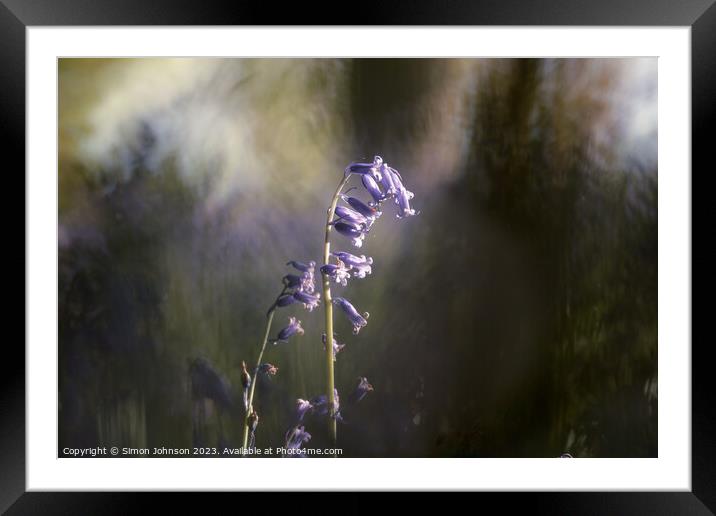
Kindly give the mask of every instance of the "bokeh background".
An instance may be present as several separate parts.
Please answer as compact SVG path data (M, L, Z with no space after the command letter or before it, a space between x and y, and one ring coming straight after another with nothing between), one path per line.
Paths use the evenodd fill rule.
M61 59L59 65L59 446L241 446L242 417L240 361L255 362L269 306L280 289L287 259L320 261L326 208L348 162L379 154L401 172L421 215L397 221L388 207L360 250L374 257L373 275L336 289L372 316L357 337L339 312L335 316L339 339L347 343L336 364L336 383L344 398L363 375L376 387L360 404L345 410L338 443L348 457L554 457L566 452L578 457L656 457L657 453L657 59ZM264 360L279 366L278 376L258 384L255 405L261 417L256 445L279 446L292 423L295 398L310 398L324 391L323 307L311 313L294 306L278 312L276 330L295 314L307 332L283 346L269 348ZM192 397L188 363L202 356L224 381L233 402L228 406ZM308 420L313 446L326 444L324 424ZM334 249L353 250L349 243L336 235Z

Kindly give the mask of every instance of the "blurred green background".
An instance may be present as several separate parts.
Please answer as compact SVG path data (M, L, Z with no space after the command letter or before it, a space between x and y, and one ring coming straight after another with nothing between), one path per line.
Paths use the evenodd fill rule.
M370 314L369 325L356 337L340 312L335 317L339 340L347 343L336 364L336 384L344 399L362 375L376 387L361 403L345 411L338 439L346 457L554 457L566 452L578 457L644 457L657 455L657 261L656 59L60 59L59 66L59 446L189 446L193 444L241 446L242 422L240 362L255 363L269 306L280 289L287 259L320 261L325 211L347 163L378 154L401 172L420 216L398 221L388 206L360 250L374 258L373 275L333 289ZM278 312L275 332L295 314L307 332L286 345L269 348L264 360L280 367L277 377L258 384L255 405L261 417L256 445L279 446L292 423L295 398L310 398L324 391L323 306L311 314L296 306ZM234 403L228 410L192 398L187 363L203 356L230 387ZM313 447L327 444L322 423L307 421ZM335 235L334 249L353 250L348 241Z

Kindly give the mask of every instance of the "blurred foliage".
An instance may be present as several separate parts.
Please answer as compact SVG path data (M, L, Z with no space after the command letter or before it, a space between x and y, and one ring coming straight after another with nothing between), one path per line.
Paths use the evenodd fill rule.
M338 441L348 456L525 456L627 457L657 455L657 172L634 155L625 161L614 151L618 130L612 96L619 70L602 60L362 60L347 61L249 60L237 74L230 59L214 73L232 80L206 81L161 109L140 109L121 129L132 137L111 148L115 154L100 162L83 158L82 146L97 132L86 113L110 96L113 61L67 60L60 61L60 203L59 258L60 446L190 446L196 444L239 446L241 433L240 362L256 360L267 308L279 290L287 259L310 260L319 257L325 207L347 161L380 153L402 171L421 214L411 220L395 221L389 206L361 250L375 258L373 275L350 283L344 294L370 316L368 327L355 337L337 313L338 339L348 344L336 362L337 387L346 396L359 376L367 376L376 389L360 404L345 410ZM323 392L322 310L311 313L292 307L277 314L276 331L290 314L301 318L307 333L288 345L269 349L265 358L280 368L276 378L259 380L256 405L261 416L256 445L279 446L291 421L294 400ZM241 183L235 187L214 170L227 160L191 161L196 174L188 181L182 164L189 147L165 151L165 117L196 101L225 108L248 131L206 134L207 139L247 138L238 143L249 165L236 164ZM190 365L201 356L226 385L232 401L211 402L191 388ZM322 425L308 421L315 447L325 443ZM209 127L224 128L219 118L209 120ZM249 169L261 179L248 182Z

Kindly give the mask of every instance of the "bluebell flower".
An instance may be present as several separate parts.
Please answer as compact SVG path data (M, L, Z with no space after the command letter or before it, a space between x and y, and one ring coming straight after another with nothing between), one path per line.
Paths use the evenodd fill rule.
M260 373L265 374L270 377L271 376L275 376L277 373L278 369L279 368L274 365L269 363L263 363L258 366L257 370L257 374Z
M400 210L397 216L399 218L416 215L416 211L410 207L410 201L414 196L413 192L409 191L404 185L400 173L395 169L386 165L384 168L388 175L390 176L395 188L394 196L396 204L399 206Z
M284 285L288 288L300 288L302 284L303 278L302 274L301 276L293 274L288 274L283 277L283 281Z
M296 400L296 406L297 420L302 421L306 413L307 413L313 410L313 406L310 401L305 400L300 398Z
M288 450L296 450L300 449L302 445L306 442L310 441L311 437L309 433L305 431L305 427L303 425L294 427L288 431L285 437L286 441L285 443Z
M360 248L362 244L365 237L365 232L358 226L352 223L344 222L334 222L334 227L338 233L351 239L354 246Z
M361 180L363 185L371 196L376 204L378 204L384 200L386 196L381 190L374 178L370 175L366 175L361 176Z
M368 381L366 377L358 378L359 382L355 390L351 394L349 399L354 403L361 401L367 394L369 392L374 390L372 385Z
M296 269L302 272L313 272L316 265L314 261L307 263L291 260L285 265L291 265Z
M368 163L354 162L349 164L344 171L344 174L347 175L352 173L357 174L362 174L360 175L372 173L372 169L374 168L374 163Z
M396 199L400 209L399 213L397 215L398 218L403 218L409 216L413 216L417 214L415 210L410 207L410 199L412 199L414 194L403 187L399 189L399 190L396 196Z
M335 210L335 214L338 218L332 223L334 224L340 221L344 221L348 223L356 225L363 230L367 230L372 224L374 220L373 218L370 219L350 208L344 206L338 205Z
M356 197L348 196L345 194L341 194L341 198L347 203L356 211L368 219L374 220L380 217L382 212L377 207L371 206L365 203Z
M386 164L388 163L383 163L381 167L381 180L380 182L383 187L386 196L391 196L397 194L397 187L393 179L393 173L391 168Z
M306 272L300 275L290 274L284 276L283 281L284 284L287 289L297 289L312 293L315 288L314 277L312 273Z
M301 321L296 319L295 317L290 317L288 326L284 327L279 333L276 339L273 340L274 345L280 342L287 342L289 338L296 334L303 335L304 331L301 325Z
M329 403L326 395L322 394L311 399L310 403L312 404L315 413L320 416L327 416L329 413ZM337 389L334 389L334 400L333 417L339 421L343 421L340 411L340 398Z
M389 166L387 163L382 163L380 168L381 174L381 178L380 182L383 187L385 198L392 197L399 208L398 218L403 218L409 216L413 216L419 213L410 207L410 201L414 196L413 192L409 191L404 185L402 177L398 170Z
M298 301L302 303L306 309L310 312L319 305L320 299L320 293L310 293L300 290L293 293L293 297Z
M376 168L380 168L383 163L383 160L381 156L376 155L374 158L373 166Z
M403 183L403 179L401 175L398 170L390 166L386 163L383 164L385 165L380 168L390 174L397 191L402 187L404 187Z
M352 173L362 175L371 175L379 182L381 177L380 169L383 163L381 156L375 156L373 163L365 163L355 162L348 165L343 173L347 175Z
M308 293L314 293L315 288L314 278L316 261L312 261L305 263L293 260L286 263L303 273L300 282L297 288ZM285 281L288 276L283 278Z
M373 259L364 255L357 256L347 252L340 251L330 253L337 258L351 270L352 270L355 277L361 278L365 278L366 274L371 274Z
M342 344L337 341L335 337L331 340L333 341L332 345L333 349L333 360L336 361L337 354L341 351L342 351L346 344ZM326 345L327 341L325 332L322 335L322 341L324 345L324 350L326 349Z
M320 416L324 416L328 414L328 409L327 396L324 394L315 397L310 400L310 403L313 409L313 412Z
M339 262L339 264L327 264L323 265L320 269L322 273L344 286L346 286L350 275L349 269L345 265L343 262Z
M353 326L353 333L358 334L361 328L367 325L367 319L370 313L365 312L362 316L349 301L342 297L338 297L333 299L333 303L339 305L351 322Z

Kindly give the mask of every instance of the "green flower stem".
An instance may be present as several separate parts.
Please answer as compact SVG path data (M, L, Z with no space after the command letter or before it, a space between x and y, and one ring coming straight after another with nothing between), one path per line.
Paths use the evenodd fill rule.
M258 378L258 371L261 364L263 355L265 351L270 333L276 307L275 302L267 314L267 324L261 348L252 377L248 400L248 407L245 414L244 423L243 439L242 454L245 455L248 442L249 432L249 417L253 410L253 399ZM276 299L278 300L286 291L285 287Z
M335 400L334 391L334 376L333 339L333 309L330 285L330 277L323 272L323 294L325 309L326 345L326 391L327 398L329 405L329 430L333 446L337 443L337 433L336 420L334 417ZM329 208L327 214L323 260L322 264L328 264L330 256L330 233L332 229L331 221L333 220L337 203L341 193L351 174L346 174L336 190Z

